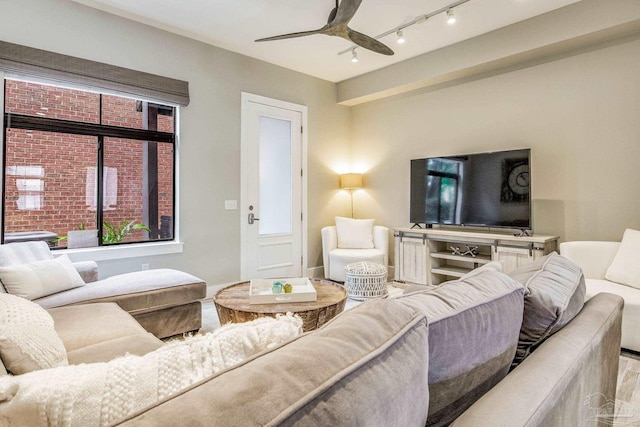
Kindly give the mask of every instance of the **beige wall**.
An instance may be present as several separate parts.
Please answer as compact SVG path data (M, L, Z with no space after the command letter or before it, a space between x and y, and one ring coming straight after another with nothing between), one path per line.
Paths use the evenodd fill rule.
M214 285L238 280L240 275L240 211L224 211L224 199L240 199L240 98L243 91L309 106L308 149L309 235L308 250L310 266L321 265L320 227L332 223L334 213L345 207L343 197L337 191L337 178L333 170L336 159L348 159L349 108L336 105L336 92L334 83L324 81L97 11L67 0L0 0L1 20L0 39L11 42L163 75L188 81L190 85L191 103L181 111L180 182L180 236L184 243L184 254L102 262L100 268L105 275L141 269L141 263L149 263L151 268L166 267L180 268L199 276Z
M559 235L562 240L619 240L626 227L640 229L640 40L636 38L612 43L602 48L544 63L436 90L423 90L352 107L352 157L368 168L366 190L358 193L357 214L361 217L374 217L381 223L392 227L409 226L409 161L413 158L523 148L532 148L532 187L534 232Z
M531 147L535 232L560 235L563 240L588 239L619 239L625 227L640 228L640 155L640 42L637 37L571 56L565 52L562 58L532 66L496 71L489 77L418 90L349 108L336 105L336 85L107 14L64 0L0 0L3 18L0 39L185 80L190 82L191 104L181 110L180 185L181 201L180 230L185 246L182 254L103 262L100 267L107 275L140 269L143 262L154 268L174 266L200 276L213 285L238 280L240 272L240 212L224 210L224 199L240 199L240 93L244 91L309 106L308 209L309 267L322 265L320 227L333 223L333 215L349 215L349 193L338 190L338 172L366 172L365 189L354 192L355 217L373 217L389 227L408 226L409 162L412 158Z

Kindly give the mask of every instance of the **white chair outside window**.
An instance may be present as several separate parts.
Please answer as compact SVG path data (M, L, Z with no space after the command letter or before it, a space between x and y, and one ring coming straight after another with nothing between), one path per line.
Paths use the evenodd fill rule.
M336 226L328 226L321 229L322 238L324 270L325 278L341 282L345 282L345 273L344 269L347 264L360 261L369 261L388 266L389 240L389 228L382 226L375 226L373 219L365 220L336 217Z

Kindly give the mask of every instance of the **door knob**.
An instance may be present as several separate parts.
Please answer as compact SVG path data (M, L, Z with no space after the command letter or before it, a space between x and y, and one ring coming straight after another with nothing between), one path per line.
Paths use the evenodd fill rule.
M255 221L259 221L259 218L256 218L254 214L255 213L249 213L248 216L248 224L254 224Z

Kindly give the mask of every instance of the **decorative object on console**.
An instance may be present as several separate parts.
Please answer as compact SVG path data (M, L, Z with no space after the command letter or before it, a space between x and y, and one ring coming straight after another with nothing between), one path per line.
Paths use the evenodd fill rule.
M464 244L466 245L464 245L466 249L460 249L460 247L450 246L451 251L452 255L469 256L473 257L475 258L478 254L478 252L479 246L471 246Z
M388 295L387 282L387 269L384 265L368 261L364 261L349 264L345 266L345 287L347 290L348 298L359 301L382 297Z
M351 217L354 218L353 203L353 190L360 189L363 187L363 174L349 173L351 174L344 174L340 175L340 188L345 189L350 191L351 201Z

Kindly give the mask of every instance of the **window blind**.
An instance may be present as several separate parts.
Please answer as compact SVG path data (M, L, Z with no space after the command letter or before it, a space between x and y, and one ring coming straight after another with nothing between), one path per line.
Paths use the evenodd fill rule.
M114 91L124 95L185 106L189 104L189 95L188 82L89 60L10 43L0 40L0 69L17 77L34 78L47 81L53 84L90 87L99 91Z

